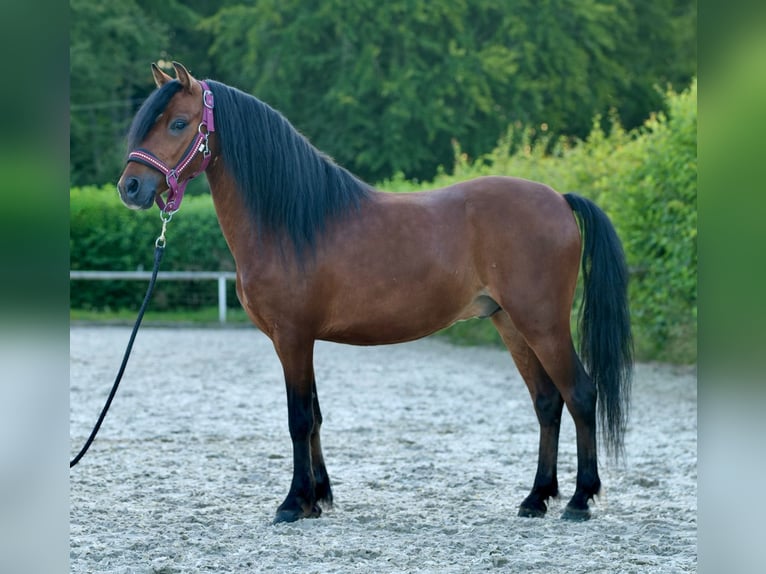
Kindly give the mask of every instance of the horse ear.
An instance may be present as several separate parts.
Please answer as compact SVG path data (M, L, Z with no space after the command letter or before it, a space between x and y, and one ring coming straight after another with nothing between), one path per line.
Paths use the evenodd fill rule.
M172 80L170 76L164 72L153 62L151 65L153 77L158 88L162 87L166 83Z
M192 92L192 76L186 69L183 65L173 60L172 64L176 72L177 79L185 90L190 93Z

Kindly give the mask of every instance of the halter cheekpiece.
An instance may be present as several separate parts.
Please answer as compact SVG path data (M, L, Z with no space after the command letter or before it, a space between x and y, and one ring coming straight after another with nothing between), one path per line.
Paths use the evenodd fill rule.
M156 203L163 212L172 214L179 209L188 182L205 171L209 163L211 155L208 143L209 134L214 132L214 97L206 81L198 81L203 90L203 108L202 119L198 127L198 133L174 168L170 168L161 160L148 150L139 148L129 153L127 162L137 162L158 170L165 175L166 181L169 189L167 203L158 194L155 199ZM198 153L202 153L202 161L198 170L185 179L181 179L181 174L192 162Z

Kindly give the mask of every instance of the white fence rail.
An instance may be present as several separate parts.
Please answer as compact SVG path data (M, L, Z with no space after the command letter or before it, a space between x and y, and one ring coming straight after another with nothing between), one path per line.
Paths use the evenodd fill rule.
M235 272L211 271L159 271L157 281L216 280L218 285L218 312L220 324L226 322L227 303L226 286L226 280L235 280L236 276ZM98 271L70 270L70 280L144 280L148 281L151 277L151 272L145 271Z

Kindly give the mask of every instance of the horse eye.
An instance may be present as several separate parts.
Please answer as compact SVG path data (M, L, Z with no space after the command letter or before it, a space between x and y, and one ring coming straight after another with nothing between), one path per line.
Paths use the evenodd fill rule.
M171 129L175 131L180 131L184 129L187 125L187 122L183 120L179 119L176 120L171 123Z

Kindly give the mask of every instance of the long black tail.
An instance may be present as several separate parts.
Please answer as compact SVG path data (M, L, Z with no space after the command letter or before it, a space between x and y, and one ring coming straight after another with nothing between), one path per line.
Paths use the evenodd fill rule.
M621 243L612 224L604 212L590 200L574 194L564 194L565 198L579 220L584 240L582 262L584 294L579 316L580 352L581 358L597 389L598 395L598 412L607 453L616 457L620 456L624 449L624 436L628 415L633 365L633 348L628 301L628 271Z

